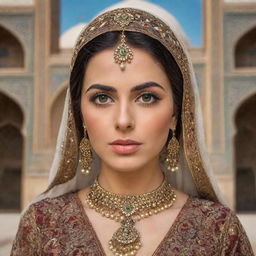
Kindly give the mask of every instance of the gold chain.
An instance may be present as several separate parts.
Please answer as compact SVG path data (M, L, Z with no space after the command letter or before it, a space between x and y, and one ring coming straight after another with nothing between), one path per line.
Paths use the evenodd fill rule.
M128 256L135 255L142 245L139 232L135 229L135 222L162 211L171 207L176 199L176 195L173 189L165 178L163 182L157 189L147 193L139 195L120 195L107 191L99 185L97 179L90 188L86 198L86 202L90 208L92 208L103 216L121 223L121 227L114 233L109 243L109 248L115 256Z

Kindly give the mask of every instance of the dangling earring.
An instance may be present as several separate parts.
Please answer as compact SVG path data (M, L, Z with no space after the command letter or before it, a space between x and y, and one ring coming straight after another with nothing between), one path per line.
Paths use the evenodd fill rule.
M83 174L87 175L90 173L91 169L92 155L91 148L89 140L86 135L86 128L84 125L84 136L80 143L79 149L80 147L81 156L79 161L82 167L81 172Z
M180 146L178 141L175 135L175 130L173 130L172 133L172 137L169 142L167 148L167 156L165 161L167 162L168 166L168 168L167 169L173 172L178 170L179 154L179 148Z

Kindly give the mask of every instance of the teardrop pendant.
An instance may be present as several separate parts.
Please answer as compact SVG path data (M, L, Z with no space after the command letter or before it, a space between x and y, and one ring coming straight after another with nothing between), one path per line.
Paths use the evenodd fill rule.
M140 237L139 233L134 226L135 226L135 221L130 217L128 217L121 221L121 227L113 234L112 238L109 242L109 246L110 250L115 254L113 255L125 256L136 255L137 251L140 249L141 245Z

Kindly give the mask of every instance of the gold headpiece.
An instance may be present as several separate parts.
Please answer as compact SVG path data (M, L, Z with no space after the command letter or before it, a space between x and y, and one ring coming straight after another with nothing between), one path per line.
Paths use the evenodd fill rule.
M114 58L115 62L119 64L122 71L125 70L126 64L127 63L131 63L131 61L133 58L133 53L131 49L127 44L125 38L124 30L125 26L128 26L134 19L133 15L132 15L129 13L122 13L120 12L119 14L118 12L114 18L114 21L122 28L123 28L121 35L121 41L114 53Z

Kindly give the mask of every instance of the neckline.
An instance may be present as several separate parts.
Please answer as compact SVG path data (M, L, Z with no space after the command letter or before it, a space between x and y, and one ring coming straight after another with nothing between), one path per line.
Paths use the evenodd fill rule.
M153 256L157 256L158 251L163 247L167 239L170 235L175 233L173 232L175 228L178 224L179 219L180 219L183 214L183 213L189 204L191 200L191 198L192 197L188 196L185 202L181 208L179 212L174 220L172 224L163 238L160 242L155 250L152 255Z
M179 220L183 214L183 213L189 204L192 199L189 195L181 208L175 219L165 235L158 245L154 252L153 252L152 256L157 256L158 251L162 248L166 240L170 235L171 234L173 234L173 231L177 225ZM75 194L75 196L79 209L82 214L85 223L89 224L90 231L93 236L95 239L97 244L100 248L101 253L103 256L107 256L96 232L83 206L83 204L79 197L78 192L78 190Z

